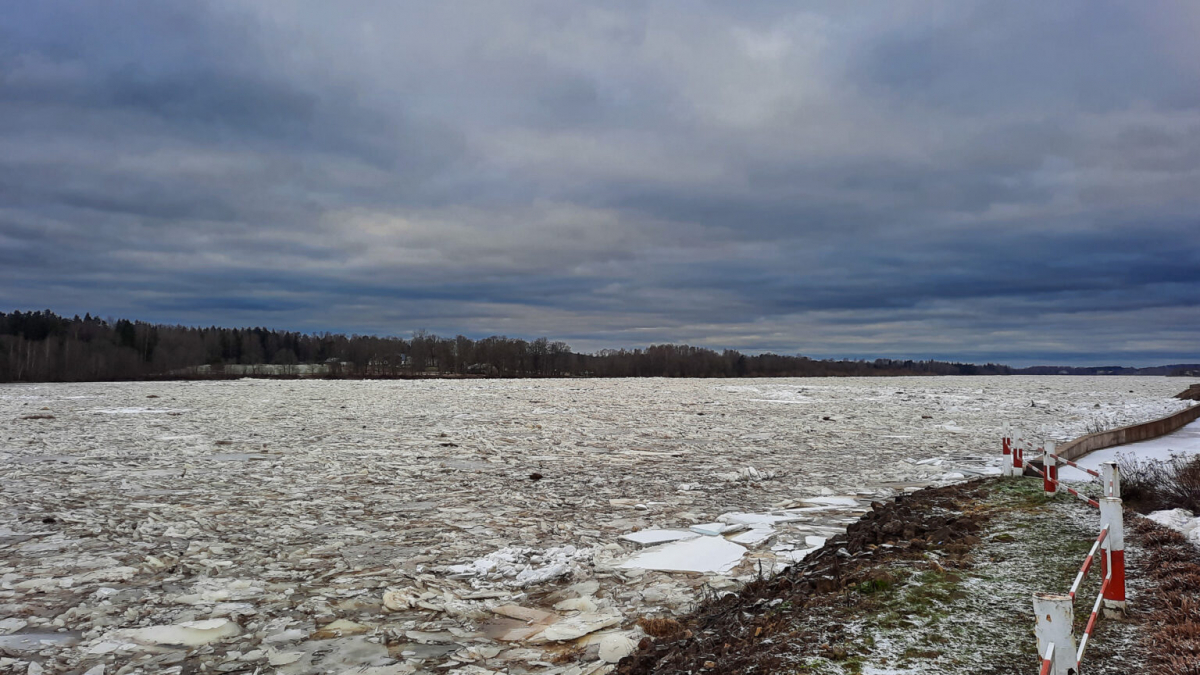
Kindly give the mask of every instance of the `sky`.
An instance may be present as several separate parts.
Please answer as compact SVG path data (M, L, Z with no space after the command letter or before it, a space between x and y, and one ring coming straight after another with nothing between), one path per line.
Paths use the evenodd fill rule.
M1147 0L802 2L423 0L360 2L41 0L10 5L0 16L0 311L40 309L172 323L401 335L420 329L444 335L551 337L582 351L668 342L826 357L889 357L1077 365L1146 365L1200 360L1200 2Z

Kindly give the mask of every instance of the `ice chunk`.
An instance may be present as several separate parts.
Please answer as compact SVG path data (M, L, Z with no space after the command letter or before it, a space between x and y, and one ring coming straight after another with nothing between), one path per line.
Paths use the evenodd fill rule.
M558 620L558 616L552 613L541 610L514 605L506 605L493 608L492 612L499 615L533 624L538 623L547 625Z
M616 663L626 656L632 653L637 649L637 642L627 636L619 634L605 635L600 641L598 657L607 663Z
M542 633L542 637L547 640L556 641L572 640L617 624L621 622L622 617L619 613L609 612L607 613L587 613L564 619L546 628Z
M784 552L778 556L787 561L794 562L799 562L805 559L810 554L818 550L818 546L809 548Z
M382 602L386 609L393 611L400 611L414 607L419 599L420 593L412 589L393 589L385 590L382 597Z
M553 605L556 610L565 611L594 612L598 607L595 602L591 597L584 597L565 599Z
M370 627L356 622L345 619L338 619L325 625L319 630L313 633L312 638L319 640L335 638L366 633L370 631Z
M715 474L715 477L727 482L735 482L739 481L756 482L770 480L776 477L776 471L770 470L760 471L753 467L746 467L739 471L735 471Z
M674 541L694 538L700 535L695 532L666 529L649 529L629 533L621 536L620 539L634 543L644 547Z
M693 525L688 529L696 533L708 536L717 536L747 529L747 525L734 523L733 524L717 522L708 523Z
M720 537L702 537L695 539L671 543L641 551L619 567L627 569L647 569L667 571L713 573L729 572L741 559L748 549Z
M768 527L783 523L798 522L803 520L803 517L792 515L780 515L749 513L735 513L724 514L718 517L718 521L725 523L746 525L752 527L764 526Z
M776 533L774 529L768 526L762 526L758 527L754 527L746 531L731 537L730 541L741 545L753 547L761 545L773 537Z
M543 551L520 547L507 547L465 564L446 566L453 578L473 578L492 580L506 580L511 585L524 587L541 583L573 574L575 565L591 559L594 554L593 549L580 549L572 545L547 549ZM393 597L393 604L399 604L399 598Z
M182 622L178 624L126 630L121 633L128 638L144 644L164 644L190 646L199 646L228 637L240 635L240 627L235 623L227 619L209 619L207 620Z

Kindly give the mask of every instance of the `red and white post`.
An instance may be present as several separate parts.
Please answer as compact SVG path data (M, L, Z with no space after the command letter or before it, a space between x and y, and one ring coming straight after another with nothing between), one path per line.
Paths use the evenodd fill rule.
M1023 450L1026 440L1022 437L1017 437L1013 445L1012 452L1012 471L1014 476L1021 476L1023 473L1023 462L1022 460Z
M1118 497L1105 497L1100 500L1101 528L1108 527L1108 534L1103 544L1102 563L1102 579L1112 576L1103 596L1103 603L1106 613L1124 613L1126 608L1126 594L1123 525L1123 511L1122 500Z
M1006 476L1012 476L1013 472L1012 457L1011 458L1012 448L1012 437L1010 427L1005 425L1002 432L1002 454L1001 475Z
M1043 465L1044 489L1046 496L1051 497L1056 496L1058 489L1058 472L1057 461L1054 456L1056 446L1054 442L1050 441L1045 441L1042 455Z
M1035 632L1039 657L1042 661L1042 672L1051 675L1075 675L1077 665L1076 658L1076 644L1072 633L1073 621L1073 602L1070 596L1045 593L1034 593L1033 599L1036 622Z
M1120 498L1121 494L1120 485L1120 476L1118 467L1115 461L1102 462L1100 467L1101 473L1101 479L1105 497L1115 497Z

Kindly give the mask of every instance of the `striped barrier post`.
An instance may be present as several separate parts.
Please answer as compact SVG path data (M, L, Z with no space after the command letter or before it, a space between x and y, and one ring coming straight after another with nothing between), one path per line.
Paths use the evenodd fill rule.
M1069 596L1045 593L1034 593L1033 598L1034 610L1036 617L1035 631L1038 653L1041 659L1041 672L1045 675L1076 675L1077 662L1075 641L1072 633L1073 615L1073 601Z
M1070 466L1080 470L1096 478L1100 478L1101 476L1100 472L1081 466L1074 462L1057 455L1054 456L1058 464Z
M1110 586L1112 581L1112 577L1105 577L1102 583L1100 592L1096 599L1082 635L1078 651L1075 658L1076 664L1081 664L1084 652L1087 644L1095 628L1105 593Z
M1102 462L1100 475L1104 491L1104 497L1121 497L1119 469L1115 461Z
M1011 432L1009 426L1005 425L1002 434L1002 459L1001 470L1003 476L1013 476L1011 455L1012 449L1012 441Z
M1068 493L1074 496L1084 502L1096 508L1100 507L1099 502L1091 499L1070 487L1055 481L1056 487L1060 487ZM1045 469L1039 469L1035 466L1030 465L1031 472L1038 476L1042 477L1045 482L1047 475Z
M1102 530L1107 529L1108 534L1102 546L1104 552L1101 556L1103 575L1107 583L1103 593L1104 607L1110 613L1124 613L1126 608L1126 590L1123 530L1123 509L1122 500L1118 497L1106 497L1100 500L1101 525Z
M1124 555L1123 518L1119 470L1116 462L1103 462L1099 471L1088 469L1055 454L1055 443L1049 442L1037 450L1042 454L1042 469L1030 464L1031 472L1043 478L1043 488L1047 496L1053 496L1061 489L1097 508L1101 515L1100 531L1066 596L1040 593L1034 595L1035 614L1037 618L1036 633L1042 675L1075 675L1079 674L1084 652L1101 615L1124 614L1126 610L1126 575ZM1101 565L1102 582L1076 650L1073 634L1074 604L1082 583L1095 561L1098 553ZM1094 500L1058 481L1059 465L1073 466L1101 480L1103 496ZM1023 453L1027 439L1021 438L1010 446L1013 472L1018 475L1024 474Z
M1022 458L1025 441L1024 437L1018 437L1012 450L1012 470L1014 476L1019 476L1023 474L1023 465Z
M1056 460L1056 455L1054 455L1055 443L1051 441L1047 441L1042 451L1043 469L1043 485L1046 496L1051 497L1056 496L1058 489L1058 470Z
M1089 552L1071 587L1068 595L1074 600L1082 583L1093 564L1097 554L1108 534L1108 530L1105 527L1100 533Z

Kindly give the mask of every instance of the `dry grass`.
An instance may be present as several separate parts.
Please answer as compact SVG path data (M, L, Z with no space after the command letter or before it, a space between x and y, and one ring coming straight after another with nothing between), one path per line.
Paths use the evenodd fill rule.
M1165 461L1148 460L1140 461L1135 457L1122 455L1119 460L1123 499L1143 513L1159 510L1182 508L1195 512L1200 511L1200 455L1191 457L1176 455Z
M637 620L637 624L643 629L647 635L657 638L665 638L674 636L683 632L683 628L682 624L673 618L665 617L642 617Z
M1145 519L1138 519L1131 528L1141 539L1148 553L1142 568L1158 584L1151 601L1155 608L1148 618L1148 633L1144 642L1158 662L1155 672L1164 675L1200 675L1200 552L1177 533Z

